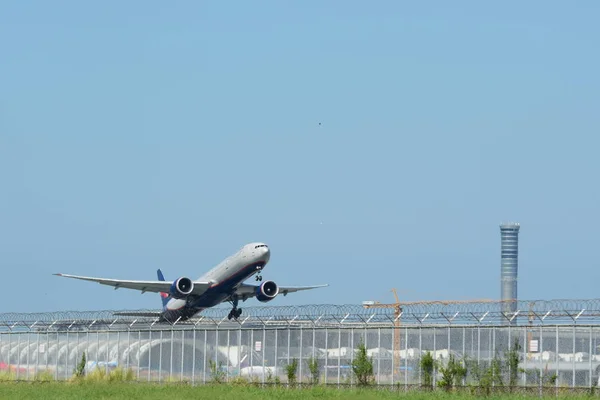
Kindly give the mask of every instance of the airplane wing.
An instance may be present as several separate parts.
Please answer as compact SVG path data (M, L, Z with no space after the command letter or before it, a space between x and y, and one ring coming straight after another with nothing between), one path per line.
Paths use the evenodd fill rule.
M124 288L136 290L140 290L142 293L147 292L168 293L172 283L168 281L149 281L127 280L108 279L102 278L79 276L58 273L53 275L64 277L90 281L105 285L112 286L116 289L120 288ZM190 295L201 295L210 287L211 283L209 282L203 282L193 281L193 289Z
M244 299L255 296L257 291L258 285L254 285L246 284L242 283L236 290L234 294ZM279 286L279 294L283 294L285 297L288 293L292 293L300 291L313 289L317 288L328 287L328 284L322 284L324 285L302 286Z

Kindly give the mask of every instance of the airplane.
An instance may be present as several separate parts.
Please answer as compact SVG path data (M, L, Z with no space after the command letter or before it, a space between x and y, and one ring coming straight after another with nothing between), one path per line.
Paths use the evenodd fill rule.
M279 286L271 280L262 281L261 273L270 259L270 248L263 242L253 242L245 245L234 254L226 258L209 271L194 281L185 276L177 278L172 282L166 281L161 270L157 270L158 281L125 280L98 278L57 273L52 275L95 282L106 285L112 286L116 289L122 288L159 293L162 301L162 310L158 312L118 312L114 315L156 317L162 322L184 321L189 319L204 310L225 302L231 303L232 307L227 318L236 320L242 315L242 308L238 308L239 300L243 302L252 297L263 303L270 302L279 294L287 295L289 293L328 286L328 284L311 286ZM257 281L263 282L258 285L252 285L243 282L254 275Z

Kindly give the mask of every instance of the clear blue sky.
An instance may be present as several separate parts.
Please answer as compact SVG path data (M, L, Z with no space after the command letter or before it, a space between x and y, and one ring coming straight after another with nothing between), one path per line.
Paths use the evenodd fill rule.
M520 221L519 298L600 298L599 271L600 75L598 2L516 1L496 5L475 1L420 4L396 1L199 2L130 1L124 2L4 2L0 7L0 254L4 299L0 312L142 308L159 308L159 296L55 277L56 272L128 279L154 279L156 268L162 268L167 278L197 277L245 243L262 240L271 246L272 258L263 276L284 285L330 283L329 288L279 298L270 304L358 303L364 300L393 301L393 286L408 300L494 298L500 297L500 221Z

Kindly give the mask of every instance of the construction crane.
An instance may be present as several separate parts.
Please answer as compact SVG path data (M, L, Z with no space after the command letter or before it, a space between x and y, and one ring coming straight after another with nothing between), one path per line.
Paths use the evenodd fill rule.
M362 304L366 308L394 308L394 322L393 345L392 354L393 352L393 361L395 368L396 372L399 376L400 372L400 354L399 352L401 347L400 332L400 318L402 311L402 309L396 288L392 288L391 290L395 297L396 303L390 304L384 304L377 302L366 302Z
M402 305L420 304L427 303L432 303L422 301L400 302L396 289L392 288L391 290L394 295L396 303L386 304L374 301L363 302L363 307L368 308L392 308L394 311L394 329L393 360L396 371L396 373L400 374L400 352L401 346L400 323L402 311ZM477 299L475 300L443 300L435 301L435 303L447 305L451 304L472 303L476 303L497 302L497 300L485 299ZM408 357L407 353L404 357Z
M400 372L400 349L401 345L400 332L400 318L402 311L399 298L396 289L392 288L393 293L396 301L394 309L394 342L393 347L394 349L393 354L394 360L394 364L396 367L396 372L399 376ZM409 355L405 354L405 359Z

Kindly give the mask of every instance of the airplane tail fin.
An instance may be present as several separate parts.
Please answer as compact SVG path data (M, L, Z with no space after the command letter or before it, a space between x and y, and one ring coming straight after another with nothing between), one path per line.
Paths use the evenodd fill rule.
M163 308L165 308L169 300L169 296L168 293L160 292L161 299ZM161 270L159 268L157 271L158 280L161 281L165 281L165 279Z

